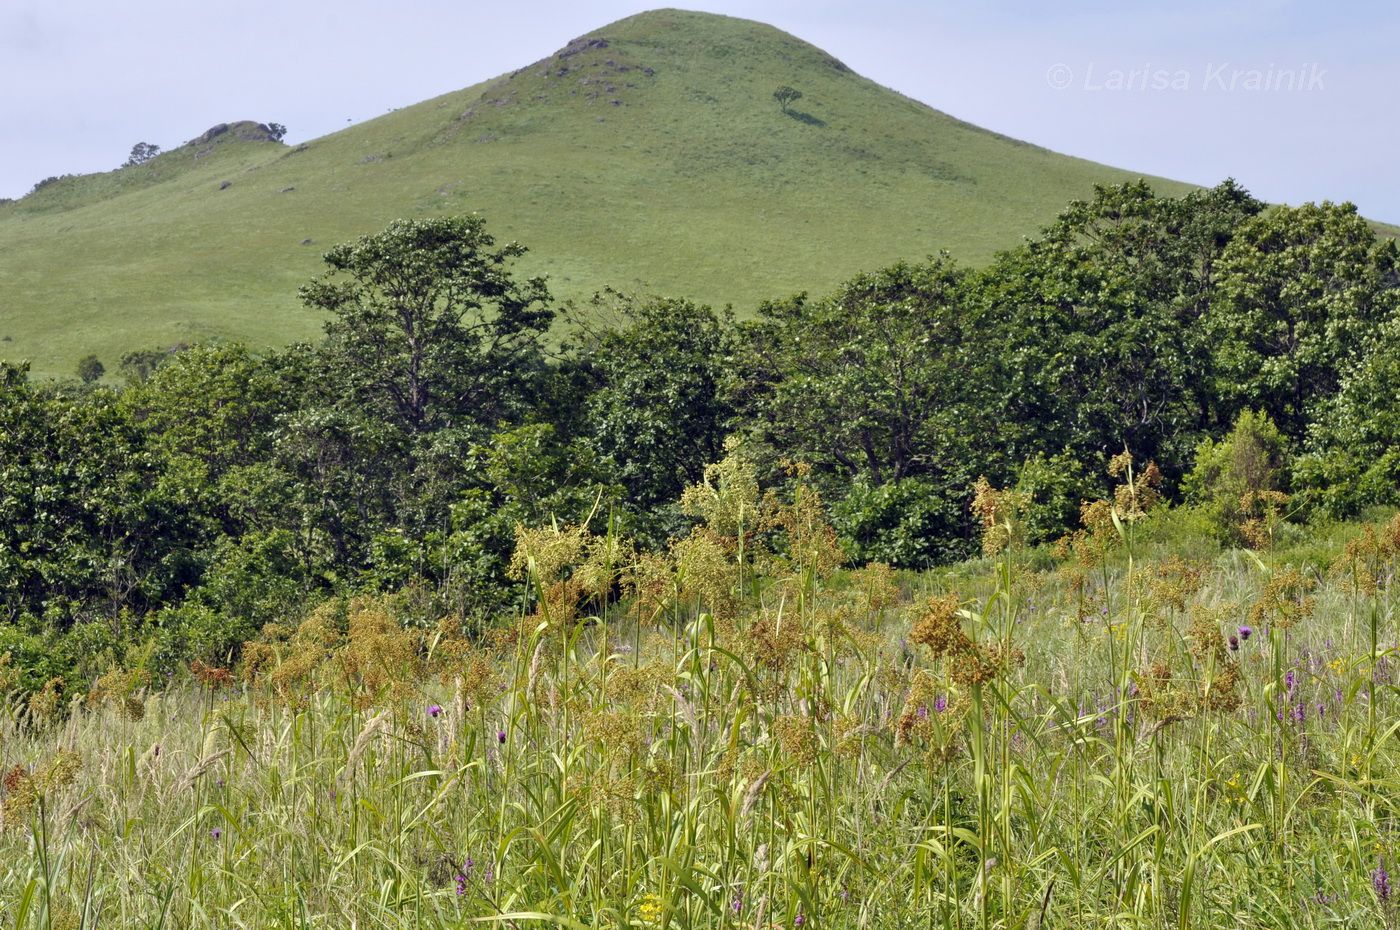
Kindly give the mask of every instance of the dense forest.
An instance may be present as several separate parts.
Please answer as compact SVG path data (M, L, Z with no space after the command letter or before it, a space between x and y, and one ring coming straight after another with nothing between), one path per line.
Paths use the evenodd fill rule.
M130 354L104 379L100 360L89 360L72 382L35 382L22 365L0 367L0 653L12 654L25 691L100 675L115 654L160 674L197 659L226 664L246 639L334 594L407 592L423 627L449 615L488 625L519 591L507 578L518 527L558 522L617 532L657 552L683 543L698 520L675 502L727 448L740 448L767 488L802 480L818 490L847 560L921 569L977 552L982 528L971 506L978 479L1021 493L1029 542L1049 542L1078 527L1081 503L1106 494L1109 460L1125 450L1153 468L1168 501L1199 506L1227 542L1250 528L1348 517L1400 499L1400 253L1346 203L1269 208L1229 181L1179 198L1159 197L1144 183L1099 188L1033 239L975 270L945 255L862 273L829 294L777 297L746 319L686 300L605 292L587 306L556 306L545 282L513 271L523 246L495 242L481 217L404 221L328 252L325 273L301 289L304 305L328 319L322 342L266 352L227 343Z

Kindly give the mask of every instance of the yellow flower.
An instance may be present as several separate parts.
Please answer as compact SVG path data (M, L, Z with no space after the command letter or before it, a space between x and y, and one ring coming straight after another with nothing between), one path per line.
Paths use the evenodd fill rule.
M663 911L663 905L661 897L654 893L649 893L643 897L639 909L639 915L644 922L650 924L659 924Z

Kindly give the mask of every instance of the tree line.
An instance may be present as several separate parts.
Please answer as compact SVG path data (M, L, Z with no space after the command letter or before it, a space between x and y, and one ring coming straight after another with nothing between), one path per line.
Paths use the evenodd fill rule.
M793 461L807 462L849 560L921 568L974 555L979 530L968 508L978 478L1022 492L1031 541L1048 541L1076 526L1080 502L1103 494L1106 462L1125 449L1159 467L1167 497L1237 510L1240 489L1288 495L1289 518L1347 517L1369 506L1400 504L1400 253L1346 203L1269 208L1232 181L1178 198L1159 197L1143 182L1098 188L1026 243L973 270L943 255L860 274L825 295L798 294L763 303L748 320L686 300L602 292L586 306L558 306L544 281L517 273L521 245L496 243L479 216L403 221L328 252L325 273L301 289L302 302L328 318L323 341L269 352L225 344L132 355L114 386L87 359L81 380L35 383L22 365L0 366L0 652L14 652L35 686L138 643L153 668L197 657L224 659L264 624L295 615L320 597L363 591L408 591L425 616L492 617L511 603L506 573L517 525L592 520L660 549L691 527L677 499L735 437L769 482L782 483ZM1266 464L1260 477L1235 461L1247 452Z

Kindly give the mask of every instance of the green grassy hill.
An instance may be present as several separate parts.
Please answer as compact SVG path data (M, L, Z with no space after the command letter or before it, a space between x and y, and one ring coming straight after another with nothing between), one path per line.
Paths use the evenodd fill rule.
M261 137L254 123L196 141L138 167L59 181L0 209L0 358L31 360L37 374L70 374L76 357L95 352L111 367L123 351L218 338L273 344L317 336L321 322L297 303L296 288L317 271L324 248L402 217L480 210L497 236L531 247L527 270L546 273L557 296L582 298L604 285L684 295L747 312L758 300L802 289L821 290L858 270L947 249L963 261L980 262L1038 229L1072 198L1086 196L1093 183L1133 177L1126 172L1057 154L967 124L866 80L829 55L772 27L738 19L665 9L611 24L512 74L400 110L294 148ZM785 115L772 96L781 84L804 94Z

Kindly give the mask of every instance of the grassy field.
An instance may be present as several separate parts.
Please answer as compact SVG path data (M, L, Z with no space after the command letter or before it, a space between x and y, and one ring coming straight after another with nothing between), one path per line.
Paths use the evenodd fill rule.
M52 693L0 715L0 765L6 772L0 855L0 926L19 928L130 927L940 927L1390 927L1398 916L1387 878L1400 840L1394 569L1400 557L1400 522L1281 534L1273 553L1224 551L1196 531L1191 512L1153 514L1140 485L1091 510L1090 528L1061 553L1020 548L1011 500L983 494L989 557L922 577L834 569L832 538L809 495L772 510L735 460L687 498L706 526L665 556L635 557L621 541L567 527L521 533L518 560L525 609L492 632L401 626L402 597L327 604L248 648L240 676L205 667L158 688L116 668L68 715ZM784 529L785 556L769 553L750 532L757 520Z
M516 73L397 111L301 146L233 140L180 147L143 166L59 182L0 209L0 359L29 359L40 375L71 375L75 359L94 352L111 368L124 351L219 339L274 345L318 336L320 320L299 306L295 290L318 270L323 249L406 217L480 210L497 236L529 245L528 271L548 274L558 296L584 299L605 285L679 295L748 312L758 301L802 290L821 292L856 272L945 250L974 264L1034 233L1071 199L1090 195L1093 183L1128 180L1131 173L1060 155L966 124L860 77L827 54L769 26L720 16L659 10L615 23ZM804 93L785 115L771 95L782 84ZM1162 181L1165 192L1184 192L1185 186Z

